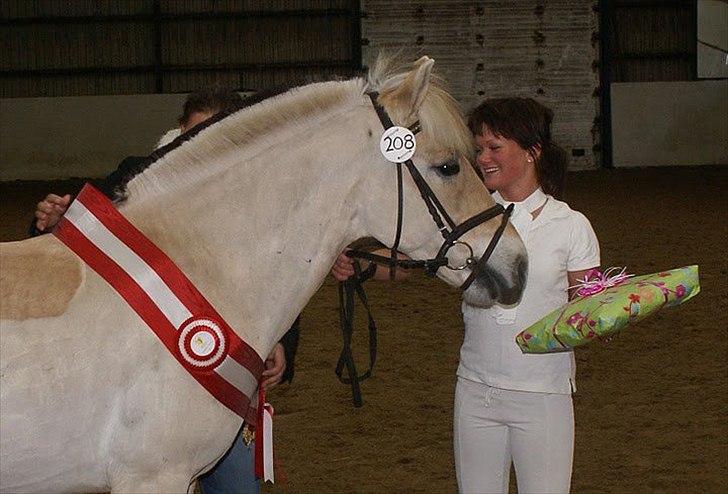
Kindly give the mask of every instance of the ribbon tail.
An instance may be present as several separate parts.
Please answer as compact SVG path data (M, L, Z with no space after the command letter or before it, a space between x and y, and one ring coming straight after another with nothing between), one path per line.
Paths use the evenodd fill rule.
M258 393L258 398L255 435L255 475L257 479L263 478L264 474L263 449L263 440L262 436L263 432L263 419L262 412L265 400L265 393L260 385Z
M263 481L274 483L274 461L273 438L273 408L267 403L265 403L263 411Z
M255 472L256 478L261 479L265 482L274 483L273 437L273 426L272 419L274 412L273 407L265 401L265 392L261 386L258 393L257 425L255 433Z

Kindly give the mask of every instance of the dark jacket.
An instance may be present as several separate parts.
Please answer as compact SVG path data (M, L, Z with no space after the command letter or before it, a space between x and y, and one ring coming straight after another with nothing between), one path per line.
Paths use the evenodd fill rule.
M102 181L96 185L98 189L108 197L113 200L115 196L116 190L126 184L130 178L142 171L148 163L148 157L142 157L130 156L121 161L117 168ZM294 374L294 363L299 341L299 332L300 314L294 322L285 335L281 338L280 342L284 348L286 360L286 369L282 378L282 382L291 382ZM32 220L29 230L29 236L36 236L49 232L36 229L36 219Z

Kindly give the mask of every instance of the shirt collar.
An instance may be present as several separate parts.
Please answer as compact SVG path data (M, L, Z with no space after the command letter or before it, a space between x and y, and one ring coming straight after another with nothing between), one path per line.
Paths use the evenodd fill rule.
M532 194L522 201L517 202L513 202L515 209L525 210L529 212L532 212L536 210L544 204L548 198L548 197L539 186ZM493 192L492 198L498 203L506 207L511 203L503 199L499 192Z

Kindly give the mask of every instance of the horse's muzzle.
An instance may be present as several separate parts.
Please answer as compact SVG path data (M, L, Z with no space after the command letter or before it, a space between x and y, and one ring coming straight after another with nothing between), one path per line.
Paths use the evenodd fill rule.
M489 307L496 303L504 305L514 305L520 301L525 286L528 268L527 256L519 255L511 266L507 268L497 269L492 266L492 262L479 263L476 267L477 272L471 287L466 291L466 301L472 305L483 307Z

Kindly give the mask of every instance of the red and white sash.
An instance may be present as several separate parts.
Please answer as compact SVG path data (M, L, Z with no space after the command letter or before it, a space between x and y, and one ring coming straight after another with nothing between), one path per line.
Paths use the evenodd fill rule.
M152 330L175 358L197 381L219 401L254 427L258 420L256 413L257 403L251 401L261 379L265 364L258 354L238 336L170 258L150 241L115 209L109 198L87 183L54 230L54 234L115 289Z

